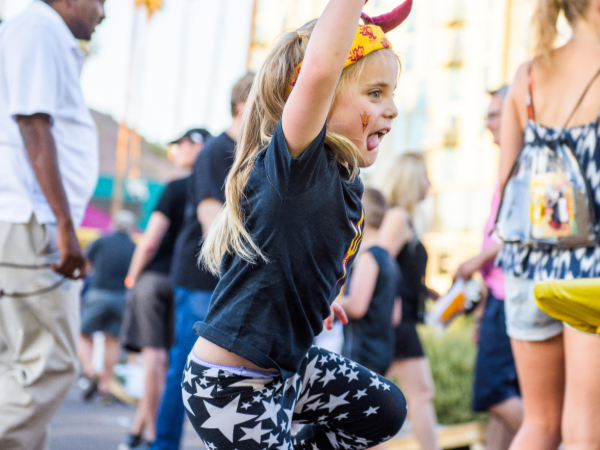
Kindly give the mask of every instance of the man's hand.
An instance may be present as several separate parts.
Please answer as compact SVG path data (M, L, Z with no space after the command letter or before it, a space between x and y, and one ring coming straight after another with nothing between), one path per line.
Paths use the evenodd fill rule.
M327 330L331 330L333 328L334 316L345 326L348 322L348 318L342 306L335 302L331 306L331 315L324 320L324 326Z
M56 239L57 247L60 253L60 263L51 266L51 269L64 276L73 279L80 279L85 277L86 269L86 261L72 224L68 223L66 224L59 224L57 228L57 235Z

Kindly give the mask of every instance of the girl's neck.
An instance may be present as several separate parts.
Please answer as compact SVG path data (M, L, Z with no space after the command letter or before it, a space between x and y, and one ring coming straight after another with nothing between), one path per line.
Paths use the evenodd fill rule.
M571 42L580 42L593 43L600 44L600 27L595 24L591 22L586 20L580 19L574 24L573 29L573 33L570 39Z

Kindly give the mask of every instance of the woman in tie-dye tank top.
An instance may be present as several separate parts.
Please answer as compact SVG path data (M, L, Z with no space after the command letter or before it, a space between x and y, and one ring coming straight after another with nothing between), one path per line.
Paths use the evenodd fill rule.
M600 338L575 331L543 313L534 302L533 287L536 281L550 279L600 277L600 246L566 250L533 250L520 244L505 244L499 256L499 262L506 275L506 312L508 333L511 338L525 409L524 422L510 449L556 449L563 442L567 450L600 448L600 429L597 425L600 414ZM536 58L519 69L508 96L503 119L500 172L501 188L505 185L512 167L524 144L559 140L569 146L579 161L590 188L596 217L600 217L600 145L599 141L600 75L600 0L538 0L533 22L534 35L537 39ZM557 18L563 11L573 31L571 39L563 46L555 48Z

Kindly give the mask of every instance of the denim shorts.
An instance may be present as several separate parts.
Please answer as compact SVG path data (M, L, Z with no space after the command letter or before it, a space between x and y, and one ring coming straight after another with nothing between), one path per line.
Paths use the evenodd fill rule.
M505 306L507 329L507 333L511 338L523 341L544 341L560 334L563 330L563 322L553 318L541 310L537 305L534 298L534 289L535 281L514 276L515 275L506 275L505 296Z

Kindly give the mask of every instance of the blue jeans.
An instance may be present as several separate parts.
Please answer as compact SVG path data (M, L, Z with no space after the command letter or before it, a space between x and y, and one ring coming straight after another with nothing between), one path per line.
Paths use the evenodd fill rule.
M175 342L169 353L169 363L164 394L157 421L157 437L151 448L153 450L178 450L183 427L185 410L182 399L181 382L182 375L188 356L196 342L197 336L192 329L195 322L204 320L207 313L212 293L211 291L193 291L178 286L174 288L175 298Z

